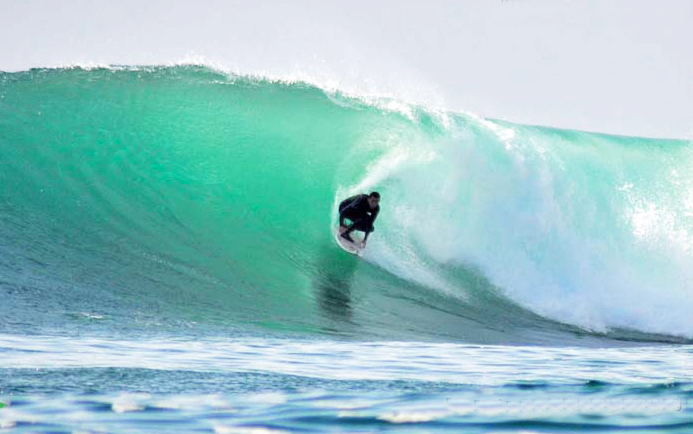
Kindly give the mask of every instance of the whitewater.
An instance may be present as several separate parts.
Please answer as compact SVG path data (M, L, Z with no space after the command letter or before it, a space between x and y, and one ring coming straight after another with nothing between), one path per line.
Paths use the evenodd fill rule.
M228 72L199 64L170 66L112 66L45 68L0 73L0 350L0 427L32 431L125 431L212 430L217 432L405 430L427 432L450 429L474 432L518 430L691 430L693 315L693 142L682 140L629 137L521 124L288 78ZM339 202L350 195L375 190L382 193L381 212L363 259L340 251L332 236Z

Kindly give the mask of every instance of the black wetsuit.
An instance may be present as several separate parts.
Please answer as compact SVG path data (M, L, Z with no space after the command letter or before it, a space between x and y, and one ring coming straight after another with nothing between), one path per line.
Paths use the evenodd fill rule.
M339 208L339 222L341 226L347 226L344 220L347 219L353 223L349 226L349 233L352 230L359 230L370 234L374 229L373 224L379 212L380 207L371 208L367 200L369 196L365 194L361 194L349 198L340 203Z

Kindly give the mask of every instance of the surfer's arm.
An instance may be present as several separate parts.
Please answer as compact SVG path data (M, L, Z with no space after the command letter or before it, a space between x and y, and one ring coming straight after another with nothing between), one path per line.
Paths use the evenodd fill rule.
M378 215L379 211L379 207L371 211L371 215L369 217L369 230L365 231L365 235L364 237L363 244L365 245L368 238L370 234L374 229L374 225L373 227L374 222Z
M379 213L379 207L376 208L370 211L370 215L368 217L369 231L368 229L367 234L373 231L374 229L374 223Z
M371 219L370 224L371 222L371 226L373 225L379 213L380 208L378 207L376 207L372 212Z

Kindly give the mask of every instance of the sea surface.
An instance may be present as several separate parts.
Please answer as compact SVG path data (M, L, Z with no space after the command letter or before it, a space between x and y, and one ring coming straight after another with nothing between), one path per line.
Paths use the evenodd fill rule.
M688 141L617 136L520 124L411 104L393 97L369 97L298 81L229 73L198 65L47 68L0 74L0 432L213 432L220 433L425 432L693 432L693 143ZM340 250L333 238L337 204L350 195L374 190L381 192L381 213L362 259Z

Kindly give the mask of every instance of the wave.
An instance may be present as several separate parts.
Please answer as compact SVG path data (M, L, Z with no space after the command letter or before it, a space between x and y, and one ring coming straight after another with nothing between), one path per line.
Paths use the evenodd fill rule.
M0 252L0 289L6 294L6 328L79 329L101 321L125 329L224 327L239 331L289 332L397 339L456 339L474 342L562 342L598 338L681 341L693 338L693 269L693 144L684 141L644 139L514 124L463 113L437 111L387 98L358 95L297 81L228 74L199 65L38 69L0 75ZM348 195L373 189L382 192L382 211L363 261L345 254L334 244L331 232L337 203Z

